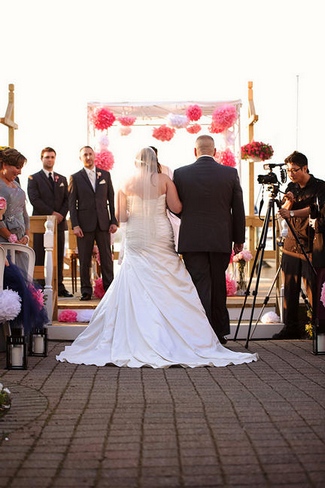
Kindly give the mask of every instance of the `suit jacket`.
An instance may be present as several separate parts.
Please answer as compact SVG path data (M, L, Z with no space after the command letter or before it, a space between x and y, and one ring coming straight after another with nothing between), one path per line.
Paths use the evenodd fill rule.
M53 174L54 184L54 192L48 178L44 171L40 169L40 171L28 177L27 190L28 196L33 208L32 215L51 215L54 211L60 213L64 218L60 224L58 224L58 231L63 231L67 229L67 224L65 219L68 211L68 186L66 177L54 172Z
M219 164L212 157L202 156L194 163L177 169L174 173L174 181L183 205L179 235L178 252L219 252L230 253L232 248L232 242L245 243L245 215L242 190L239 180L237 169Z
M93 232L97 226L103 231L108 231L111 224L118 224L115 214L114 193L111 177L109 172L101 169L96 168L96 187L94 191L86 171L84 168L71 176L69 186L69 208L72 227L80 226L84 232Z

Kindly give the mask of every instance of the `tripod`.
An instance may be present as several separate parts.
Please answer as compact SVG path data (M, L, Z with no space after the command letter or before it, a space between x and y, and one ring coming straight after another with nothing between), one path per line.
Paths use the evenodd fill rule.
M261 234L250 277L243 304L239 318L234 338L236 341L240 325L248 297L250 293L250 289L252 282L255 270L257 268L255 288L253 291L253 299L248 330L245 346L247 349L249 341L256 302L264 254L269 225L272 219L273 250L275 250L276 233L275 230L275 203L279 209L281 205L279 201L276 197L279 188L272 185L271 190L271 195L268 204L268 206ZM288 219L284 219L287 223L290 229L301 249L304 256L311 267L314 274L317 275L316 271L302 245L296 232L291 223ZM279 273L280 269L279 267L277 274Z

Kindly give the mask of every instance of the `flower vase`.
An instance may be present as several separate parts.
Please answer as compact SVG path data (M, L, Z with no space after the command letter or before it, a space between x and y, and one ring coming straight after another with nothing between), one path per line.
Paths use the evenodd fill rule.
M246 294L247 288L247 281L246 266L246 262L242 263L238 262L237 272L238 270L238 272L236 280L237 282L237 290L236 294L242 296Z

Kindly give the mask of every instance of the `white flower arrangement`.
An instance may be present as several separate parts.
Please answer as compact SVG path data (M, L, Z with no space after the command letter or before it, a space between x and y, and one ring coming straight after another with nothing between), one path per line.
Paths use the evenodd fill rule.
M2 383L0 383L0 417L6 413L6 411L10 409L11 405L11 393L9 389L4 387Z
M7 289L0 292L0 323L11 321L17 317L21 310L21 298L17 292L9 289Z

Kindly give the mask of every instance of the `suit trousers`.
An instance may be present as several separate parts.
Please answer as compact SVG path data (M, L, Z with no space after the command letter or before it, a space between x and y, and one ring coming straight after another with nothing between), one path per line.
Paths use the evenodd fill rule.
M208 319L213 329L219 338L223 337L230 333L230 327L229 314L227 308L227 294L225 273L229 263L230 257L230 253L208 252L184 252L182 255L186 267L190 274L206 313Z
M85 293L92 294L92 285L90 277L90 270L94 244L96 243L98 247L100 256L100 264L104 290L107 290L114 278L112 254L110 242L110 233L107 231L101 231L98 226L93 232L84 232L84 237L80 238L78 236L77 240L80 269L81 293Z
M302 254L298 254L294 256L283 253L282 256L281 264L284 280L284 299L283 320L286 327L290 329L298 330L304 327L299 324L299 307L301 288L303 283L309 303L313 306L313 297L315 294L316 282L316 278L309 264Z

